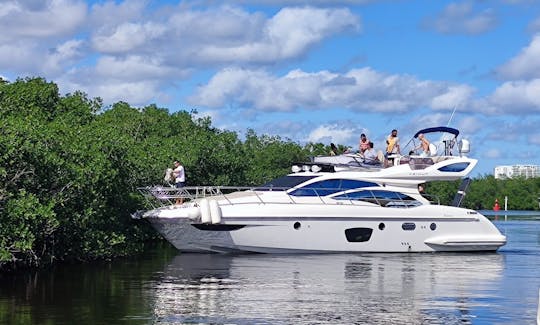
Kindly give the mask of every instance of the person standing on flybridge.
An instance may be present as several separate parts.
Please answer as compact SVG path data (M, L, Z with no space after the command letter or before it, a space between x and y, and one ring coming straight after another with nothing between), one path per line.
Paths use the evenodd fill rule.
M183 188L185 185L185 172L184 168L178 160L174 160L174 166L173 173L175 180L175 187L178 189ZM182 199L181 197L176 199L176 204L182 204L183 202L183 197Z
M393 157L388 157L394 155L401 153L400 152L399 139L397 135L398 131L395 129L393 129L390 134L387 138L386 142L387 146L385 156L385 167L389 167L389 163L393 165L394 161Z
M418 139L420 140L420 145L412 150L422 149L422 151L420 155L422 157L426 157L430 156L430 143L424 135L422 133L418 135Z

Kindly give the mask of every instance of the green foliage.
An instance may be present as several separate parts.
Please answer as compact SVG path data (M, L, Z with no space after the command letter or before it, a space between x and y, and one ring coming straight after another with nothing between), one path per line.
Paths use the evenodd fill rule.
M308 157L307 151L296 144L289 141L283 141L280 137L274 136L257 136L253 130L248 130L245 142L245 153L242 157L249 163L246 167L246 177L247 185L259 185L290 172L290 167L293 163L301 161L306 161Z
M135 253L142 249L144 242L159 237L146 223L132 220L129 214L143 207L142 197L137 193L137 187L162 183L164 169L171 166L173 159L179 159L185 165L188 185L257 185L288 172L291 163L307 159L308 154L329 152L329 148L321 144L311 144L309 150L280 137L260 136L249 130L245 141L241 141L236 133L213 128L209 118L194 118L192 114L185 111L170 113L165 109L152 105L142 108L135 108L124 102L119 102L104 110L100 99L89 99L82 91L60 96L57 85L40 78L25 78L12 83L0 82L0 269L18 265L42 265L53 261L107 259Z
M0 116L15 115L33 120L36 119L49 119L53 117L60 97L58 91L57 85L51 82L47 82L41 78L27 78L25 79L17 79L13 84L3 83L0 84Z
M28 193L24 190L19 191L7 203L4 211L0 216L0 261L15 261L21 260L29 265L37 265L40 260L48 255L46 244L50 237L58 227L58 222L55 215L52 202L43 204L36 195Z
M497 198L501 208L504 208L504 197L508 197L508 210L539 210L538 199L540 196L540 178L534 178L528 179L520 178L501 180L496 180L493 176L488 175L475 179L473 179L464 199L463 206L472 209L492 209ZM453 182L429 182L425 192L438 196L442 204L450 204L459 186L459 181Z

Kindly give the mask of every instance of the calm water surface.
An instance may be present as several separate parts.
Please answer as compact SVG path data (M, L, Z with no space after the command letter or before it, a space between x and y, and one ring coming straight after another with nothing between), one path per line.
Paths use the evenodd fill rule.
M508 237L508 244L496 253L458 254L352 254L326 255L237 255L179 254L168 246L155 249L141 257L104 264L57 267L53 270L18 275L0 276L0 323L5 324L536 324L540 278L540 220L518 220L502 217L494 222Z

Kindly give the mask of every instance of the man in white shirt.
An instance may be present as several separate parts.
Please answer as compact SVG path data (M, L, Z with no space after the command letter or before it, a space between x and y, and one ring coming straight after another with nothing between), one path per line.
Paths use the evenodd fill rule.
M364 151L364 161L366 164L370 164L375 165L380 163L379 158L378 160L377 154L373 148L374 146L373 142L369 142L368 147L369 148Z
M185 186L185 173L184 168L178 160L174 160L174 167L173 173L175 180L175 187L177 188L181 188ZM183 197L182 199L181 197L176 199L176 204L182 204L183 202Z

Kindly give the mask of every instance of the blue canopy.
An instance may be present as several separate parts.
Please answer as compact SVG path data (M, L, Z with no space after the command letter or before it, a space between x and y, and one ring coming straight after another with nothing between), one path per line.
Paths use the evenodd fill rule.
M441 126L442 127L434 127L423 129L417 132L414 136L414 138L417 138L419 134L433 133L436 132L445 132L449 133L454 134L455 137L457 137L459 133L459 130L453 128Z

